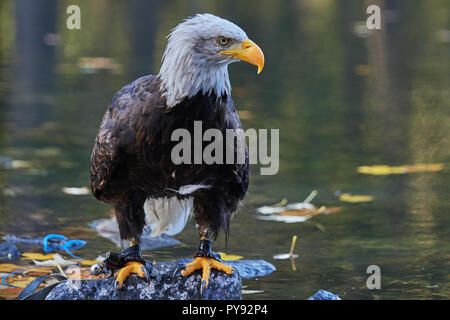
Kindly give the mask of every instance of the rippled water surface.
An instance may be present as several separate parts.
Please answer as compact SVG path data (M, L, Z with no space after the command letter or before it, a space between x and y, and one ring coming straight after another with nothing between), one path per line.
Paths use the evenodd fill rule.
M280 128L280 170L276 176L260 176L258 166L252 166L252 179L245 205L232 221L228 249L222 234L216 243L217 250L251 259L264 259L277 266L277 271L266 277L243 281L248 290L260 290L264 293L245 295L244 299L305 299L321 288L348 299L450 299L449 277L450 147L450 54L450 6L448 1L373 1L382 5L384 22L382 31L367 32L364 1L223 1L130 1L86 1L79 1L82 15L82 30L67 30L65 25L67 1L0 1L0 235L10 234L36 236L54 233L87 240L88 244L76 253L88 260L117 247L88 228L90 221L109 216L110 207L95 200L91 195L77 196L63 194L63 186L89 186L88 166L91 148L102 116L113 94L122 86L142 75L157 73L169 30L185 17L198 12L211 12L234 21L264 50L267 65L259 76L253 66L237 62L229 67L235 103L240 112L244 128ZM313 189L319 192L313 203L318 206L342 206L340 212L318 215L302 224L255 220L256 208L286 199L291 202L303 201ZM364 165L410 165L422 163L443 163L442 171L375 176L357 173L357 167ZM145 253L157 261L191 256L199 241L192 220L182 233L176 236L185 245ZM381 290L367 290L368 265L381 266ZM274 260L272 255L288 252L293 234L297 236L295 268L290 260ZM373 196L373 201L362 203L340 202L338 192ZM7 168L13 159L26 162L14 162L17 169Z

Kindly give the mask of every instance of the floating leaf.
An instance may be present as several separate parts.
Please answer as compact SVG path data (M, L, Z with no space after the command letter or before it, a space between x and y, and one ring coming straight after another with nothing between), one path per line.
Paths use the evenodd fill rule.
M263 216L256 216L256 219L270 221L276 221L280 222L291 223L304 222L313 217L320 214L328 214L340 211L343 207L330 207L322 206L319 208L312 206L312 209L285 210L281 211L277 214L269 215L267 214Z
M341 208L343 207L329 207L323 206L319 208L312 207L314 208L310 209L291 210L287 210L280 213L280 215L303 216L308 216L312 215L313 216L319 214L328 214L338 212L343 209Z
M262 290L248 290L244 289L240 292L243 294L253 294L264 293L264 291Z
M313 212L317 211L316 208L312 208L314 209L309 209L291 210L287 210L280 212L280 215L291 216L310 216Z
M315 206L312 204L308 202L300 202L296 203L290 204L284 207L285 210L296 210L309 209L307 210L315 209Z
M297 258L298 256L298 254L292 254L292 255L289 253L283 253L281 254L277 254L273 256L273 259L279 260L283 260L293 258Z
M295 223L302 222L306 221L309 217L310 216L293 216L285 215L287 216L277 215L267 215L263 216L255 216L256 219L260 220L271 221L275 221L289 223Z
M31 161L19 160L12 160L10 164L10 168L15 169L28 169L32 168L32 163Z
M35 277L36 277L49 274L54 268L52 267L39 267L27 270L21 273L24 275Z
M393 166L383 165L365 166L361 166L357 168L357 172L364 174L380 175L403 174L417 172L434 172L443 170L444 166L441 162L437 164L419 164L413 165Z
M282 222L289 223L303 222L317 214L324 213L325 205L318 209L312 204L310 203L315 197L319 191L313 190L303 202L299 202L290 204L287 204L287 200L283 198L283 201L278 204L270 206L264 206L257 209L258 213L266 216L267 217L257 216L255 217L260 220L278 221Z
M21 288L16 288L9 287L0 289L0 297L7 299L12 299L18 296L23 289Z
M275 204L268 206L264 206L257 208L257 212L261 214L269 214L278 213L284 210L287 203L288 202L286 198L283 198L281 201Z
M35 279L34 277L8 277L7 282L7 283L15 286L21 288L25 288L29 283Z
M346 193L340 195L339 200L345 202L355 203L368 202L373 201L373 196L367 195L353 195Z
M65 194L76 195L85 195L89 194L89 189L86 187L64 187L62 189Z
M54 255L53 253L51 254L30 253L29 253L23 253L22 256L23 258L21 259L26 260L49 260L53 259Z
M16 271L25 268L22 266L11 264L0 264L0 272L3 272L8 273Z
M34 263L38 266L58 266L58 265L62 266L66 266L71 265L78 264L79 262L75 260L66 260L61 256L58 254L54 254L53 259L54 260L49 260L41 261L33 260Z
M243 258L243 256L235 255L229 254L231 255L221 252L219 252L220 255L222 260L239 260Z
M291 245L289 253L277 254L273 256L273 258L278 260L285 259L293 259L298 257L298 255L296 254L294 254L294 250L297 238L297 237L295 234L292 239Z
M103 278L106 276L102 274L101 274L97 276L92 275L90 269L91 268L85 267L74 267L72 266L67 268L64 272L68 278L77 280L78 279L96 279Z
M276 213L279 213L285 210L285 209L286 208L282 207L265 206L257 208L257 211L259 214L268 215Z
M281 207L285 206L288 202L286 198L284 198L279 202L277 203L272 205L272 207Z
M80 261L80 264L88 266L91 266L97 263L101 263L100 261L94 260L82 260L84 261Z

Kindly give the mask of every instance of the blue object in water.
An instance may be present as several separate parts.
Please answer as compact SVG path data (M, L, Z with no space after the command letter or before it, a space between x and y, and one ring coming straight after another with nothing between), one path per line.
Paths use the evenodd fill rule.
M42 244L44 251L47 253L60 250L64 250L69 255L76 259L80 259L80 258L71 253L70 250L75 250L80 248L84 246L87 242L83 240L68 240L65 236L57 234L49 234L41 241L37 241L36 239L28 238L23 239L18 237L13 236L9 236L9 239L13 239L17 242L24 242L28 244ZM16 258L20 257L21 253L17 248L12 241L6 241L0 245L0 258L12 260ZM36 268L37 267L31 267L18 270L10 273L6 275L1 278L1 283L11 287L20 288L6 282L7 278L13 275L18 274L23 271Z
M83 240L68 240L65 236L57 234L49 234L44 238L43 243L43 247L44 251L48 253L54 251L63 250L67 253L74 258L79 258L70 252L70 250L76 250L82 247L87 243Z
M7 235L3 238L8 242L12 244L15 248L14 243L18 243L22 245L33 246L42 246L44 251L47 253L64 250L67 253L74 258L79 258L71 253L71 250L76 250L81 248L86 245L87 242L83 240L68 240L65 236L57 234L49 234L43 238L19 237L12 235ZM2 252L3 251L0 246L0 257L3 257ZM20 251L17 255L20 256Z
M18 237L14 235L8 234L10 235L6 235L3 237L5 240L15 244L16 243L26 246L42 246L43 240L43 238L34 238L26 236L20 236Z
M309 298L307 299L310 300L341 300L340 297L330 292L323 290L319 290L319 291Z

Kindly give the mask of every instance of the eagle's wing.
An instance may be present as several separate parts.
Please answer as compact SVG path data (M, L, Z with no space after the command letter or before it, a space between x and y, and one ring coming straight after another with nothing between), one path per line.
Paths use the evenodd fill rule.
M245 163L236 163L232 165L232 171L236 178L235 190L232 190L236 193L240 200L242 200L247 192L249 181L249 158L247 145L245 144ZM242 126L239 117L232 100L229 98L228 102L226 118L227 124L227 129L242 129ZM234 148L235 154L234 159L237 159L237 144Z
M145 108L153 93L150 90L155 77L151 76L145 76L124 87L115 94L104 116L100 126L99 132L95 140L90 162L90 180L92 191L95 197L106 202L114 196L123 193L123 190L128 190L128 180L126 176L127 170L127 156L136 153L136 135L135 126L143 109Z

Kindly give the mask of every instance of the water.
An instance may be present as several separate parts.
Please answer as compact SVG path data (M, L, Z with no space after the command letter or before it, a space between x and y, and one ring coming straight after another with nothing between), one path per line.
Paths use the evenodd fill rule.
M389 21L382 30L366 34L364 1L304 1L278 3L246 1L133 2L128 6L122 1L81 1L82 30L66 30L65 23L67 2L11 1L0 1L0 153L2 161L19 160L29 161L24 169L0 169L0 234L40 236L51 232L88 240L88 245L77 254L90 259L108 250L117 250L112 243L96 235L86 224L109 215L110 208L90 196L70 196L60 190L67 186L88 186L89 157L100 120L114 92L139 76L157 73L169 30L185 17L198 12L210 12L231 20L245 29L250 38L260 45L266 56L266 67L258 77L255 67L240 63L229 66L234 99L238 109L246 111L242 120L244 128L280 128L280 170L276 176L259 176L259 166L252 166L252 179L245 205L232 222L228 249L222 235L215 244L217 251L241 255L248 259L264 259L277 266L277 271L267 277L243 281L249 290L264 290L260 294L246 295L244 299L305 299L322 288L348 299L446 299L450 298L449 275L450 148L449 5L448 1L384 1L383 17ZM317 216L305 223L288 224L254 219L256 208L286 198L291 202L301 201L314 189L320 192L313 202L317 205L342 206L341 212ZM443 171L382 176L361 175L355 170L359 165L397 164L444 163ZM185 246L158 250L145 255L159 261L191 256L199 242L193 221L177 237ZM366 286L368 265L378 265L381 269L381 290L369 290ZM352 204L338 201L336 191L374 196L373 202ZM297 236L295 272L290 260L273 260L273 254L288 252L293 234ZM105 57L113 60L97 60L97 69L90 68L82 57Z

